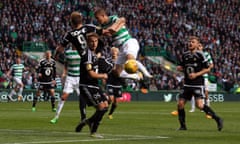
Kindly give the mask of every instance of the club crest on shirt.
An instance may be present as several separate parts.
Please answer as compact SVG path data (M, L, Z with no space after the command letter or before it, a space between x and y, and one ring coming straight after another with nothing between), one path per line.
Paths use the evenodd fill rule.
M87 64L86 67L87 70L91 70L92 69L92 65L91 64Z

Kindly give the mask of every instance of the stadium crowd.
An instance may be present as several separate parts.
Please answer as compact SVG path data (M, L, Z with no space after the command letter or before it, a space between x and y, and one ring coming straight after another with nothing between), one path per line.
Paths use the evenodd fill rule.
M152 46L159 47L167 51L169 60L176 63L186 48L186 41L189 36L193 35L198 36L205 47L211 54L214 60L214 68L211 74L215 76L215 81L223 85L223 88L228 91L235 85L240 85L240 4L239 0L231 0L227 1L217 0L175 0L171 3L161 0L153 0L150 2L147 0L83 0L76 1L72 0L1 0L0 5L0 56L1 54L0 63L2 72L6 72L16 57L20 52L17 50L21 50L23 41L46 42L51 50L54 50L63 33L70 29L69 20L69 15L72 11L76 10L80 11L83 15L85 23L91 23L95 24L94 15L94 9L96 6L105 7L109 14L116 14L120 16L124 16L127 20L127 26L130 30L132 35L137 38L140 44L140 55L144 63L155 78L148 82L150 90L173 89L179 89L182 84L182 77L178 74L171 73L162 67L144 58L146 51L144 50L145 46ZM36 62L23 55L24 64L32 68L36 67ZM33 69L25 74L26 80L29 76L34 84L36 78ZM108 48L112 46L108 43L106 43Z

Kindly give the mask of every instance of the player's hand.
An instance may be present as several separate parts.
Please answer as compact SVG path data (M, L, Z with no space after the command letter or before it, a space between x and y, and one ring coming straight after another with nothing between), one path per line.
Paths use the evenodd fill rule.
M190 73L189 75L189 79L195 79L197 76L197 74L195 73Z
M63 80L66 76L66 73L63 73L61 77L62 77Z
M39 78L43 76L42 75L41 73L38 73L38 76Z
M54 79L52 82L53 85L56 85L56 81Z
M183 67L182 66L178 66L175 68L179 71L183 71Z
M102 31L103 35L111 37L112 35L112 33L108 30L110 29L103 29L103 33Z
M103 79L108 79L108 75L107 74L103 74L102 80Z

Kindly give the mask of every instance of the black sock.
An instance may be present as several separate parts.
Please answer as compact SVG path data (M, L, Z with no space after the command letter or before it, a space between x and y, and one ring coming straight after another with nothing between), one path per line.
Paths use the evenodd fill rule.
M185 110L183 109L178 109L178 117L181 127L186 127L185 120Z
M219 118L211 108L205 104L204 105L203 110L206 114L211 116L213 119L218 120Z
M37 102L38 98L37 96L34 96L33 101L32 107L35 107Z
M92 130L91 128L91 133L95 133L96 132L101 121L105 113L107 112L107 108L102 109L104 110L98 110L96 111L96 115L94 117L95 120L93 121Z
M80 113L81 119L80 117L81 121L85 119L86 119L86 104L84 100L80 95L79 98L79 105Z
M55 108L55 97L53 96L51 96L51 104L52 108Z
M112 103L111 108L109 112L109 115L112 115L115 110L117 106L115 103Z

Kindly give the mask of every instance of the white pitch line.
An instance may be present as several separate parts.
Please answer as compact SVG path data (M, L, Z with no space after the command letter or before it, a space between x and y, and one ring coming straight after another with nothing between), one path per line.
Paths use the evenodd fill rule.
M110 138L104 139L106 138L101 139L91 138L91 139L75 140L69 140L53 141L45 141L29 142L20 142L14 143L16 142L12 143L2 143L5 144L42 144L57 143L66 143L81 142L90 142L105 141L120 141L124 140L124 141L128 140L126 141L131 140L148 140L152 139L150 140L157 139L165 139L169 137L164 137L160 136L152 137L152 136L147 138L146 136L144 137L135 137L129 138L131 137L127 138L126 137L122 138Z
M140 140L161 139L165 139L170 137L160 136L154 136L136 135L121 135L107 134L103 134L103 136L108 137L116 137L114 138L107 138L99 139L95 138L83 139L77 139L67 140L49 141L37 141L25 142L21 142L3 143L4 144L41 144L58 143L66 143L83 142L87 142L110 141L121 141L136 140ZM0 131L5 131L20 132L29 132L37 134L42 132L39 132L31 130L18 130L4 129L0 129ZM54 131L51 133L64 133L66 134L66 132L59 132ZM79 133L69 132L67 132L69 134L78 134L79 136ZM88 133L82 133L80 134L88 135Z

